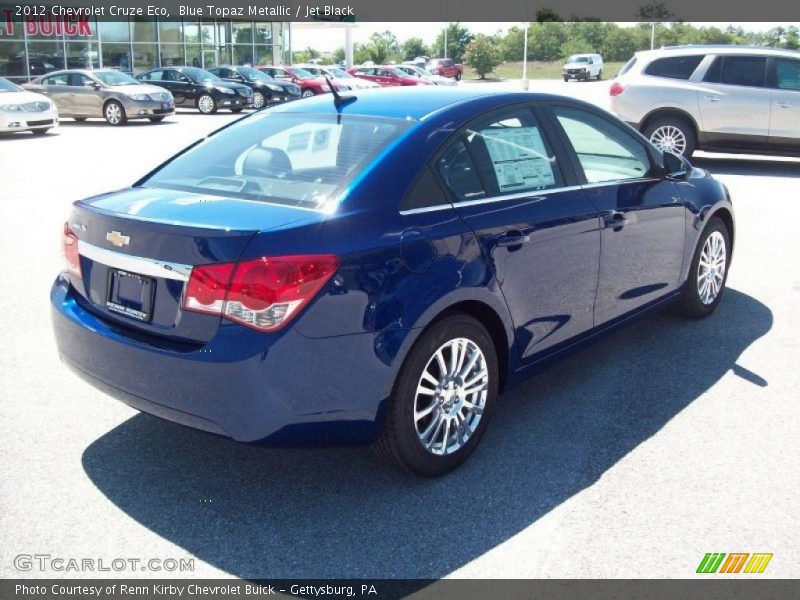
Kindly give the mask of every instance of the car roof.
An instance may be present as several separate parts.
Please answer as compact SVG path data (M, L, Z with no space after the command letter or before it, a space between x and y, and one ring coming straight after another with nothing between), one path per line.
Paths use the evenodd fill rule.
M786 56L796 58L800 58L800 52L793 50L758 46L736 45L683 45L681 46L670 46L657 49L641 51L636 53L639 56L653 58L662 56L677 55L718 54L755 54L779 56Z
M458 86L410 86L408 87L390 87L354 93L345 93L343 97L356 96L357 100L339 107L338 112L344 114L413 120L420 120L433 113L446 108L490 97L496 98L498 106L520 102L552 99L567 100L572 103L583 104L579 101L564 97L532 92L516 92L500 90L487 90L479 86L462 87ZM337 109L330 94L310 97L302 101L275 105L268 110L277 112L318 114L336 113Z

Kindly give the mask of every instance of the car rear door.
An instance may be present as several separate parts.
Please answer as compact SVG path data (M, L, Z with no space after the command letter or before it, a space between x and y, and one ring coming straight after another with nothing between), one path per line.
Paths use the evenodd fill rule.
M588 199L599 212L601 249L599 277L593 322L598 326L645 305L679 288L684 254L686 219L686 208L676 183L664 177L659 157L640 136L603 112L548 101L547 106L568 147L576 172Z
M709 144L742 145L766 142L769 131L770 109L772 93L766 86L766 74L767 58L763 56L745 55L718 55L710 66L700 87L698 101L702 124L701 128L707 138Z
M69 116L73 114L71 99L69 95L68 80L68 73L58 73L60 74L51 75L43 79L41 93L49 97L57 106L60 116Z
M491 266L510 310L516 333L515 341L520 357L527 359L593 327L593 307L597 284L600 246L598 213L576 182L571 166L565 162L559 141L550 137L537 108L524 104L491 113L466 126L434 161L434 167L451 196L454 208L475 233L485 257Z
M770 68L771 105L770 118L769 140L770 145L795 149L800 148L800 60L791 58L775 57Z

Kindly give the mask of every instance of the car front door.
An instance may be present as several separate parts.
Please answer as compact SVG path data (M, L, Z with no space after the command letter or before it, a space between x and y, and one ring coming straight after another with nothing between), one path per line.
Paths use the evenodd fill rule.
M772 92L765 86L767 58L762 56L721 55L716 57L708 70L700 87L698 101L703 130L709 144L742 145L765 143L769 132L770 112Z
M796 150L800 145L800 60L796 59L776 57L773 61L771 78L772 96L770 120L769 141L770 145L791 147Z
M592 328L600 249L599 215L576 182L574 171L563 161L543 126L541 116L530 105L519 105L490 114L467 126L435 160L434 167L450 194L455 210L476 234L484 256L490 264L508 305L516 333L515 343L520 356L525 360Z
M93 117L103 116L103 99L99 90L100 83L81 73L70 73L68 80L68 92L70 99L70 105L73 113L80 116Z
M599 277L594 313L596 326L607 322L658 299L679 287L684 255L686 211L677 183L664 177L660 157L634 132L604 113L555 103L546 103L567 143L576 170L588 199L599 211L601 249Z

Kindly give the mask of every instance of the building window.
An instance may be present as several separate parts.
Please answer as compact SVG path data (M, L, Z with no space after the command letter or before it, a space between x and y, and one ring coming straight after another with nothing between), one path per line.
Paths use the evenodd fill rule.
M28 57L30 69L30 77L34 78L51 71L65 68L62 42L60 41L37 41L28 43Z
M103 37L102 49L103 66L109 68L116 68L128 72L132 71L131 46L129 43L107 43Z
M154 67L159 66L158 59L158 46L153 43L133 43L133 73L137 74Z
M68 68L85 69L96 68L100 66L98 44L96 41L76 41L78 42L67 41L66 45L67 51L66 60Z
M253 23L231 23L233 42L235 44L252 44L254 40L253 35Z
M104 45L108 42L131 42L130 31L130 27L128 22L109 22L103 21L99 23L101 39Z
M252 45L233 45L233 63L237 65L254 65L253 60L253 50Z
M144 43L146 42L153 43L157 41L156 32L156 22L152 20L148 20L137 16L132 23L133 31L133 42L138 43Z
M25 61L25 50L23 42L0 41L0 76L8 78L27 78L27 71Z
M186 65L200 68L202 66L201 57L200 44L185 44L186 58Z
M200 42L200 30L198 22L184 22L183 25L183 39L186 44L196 44Z
M162 42L160 46L161 64L160 66L183 66L185 63L184 53L182 44L165 44Z
M158 24L158 30L159 40L161 44L180 43L183 41L181 31L181 23L169 21L160 21Z

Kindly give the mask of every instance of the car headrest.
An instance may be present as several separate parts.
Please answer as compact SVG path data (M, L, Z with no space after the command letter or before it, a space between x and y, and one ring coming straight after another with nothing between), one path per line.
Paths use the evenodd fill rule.
M287 154L281 149L269 147L256 147L249 151L243 163L242 170L242 175L265 176L274 176L286 173L292 172L293 168L290 160Z

